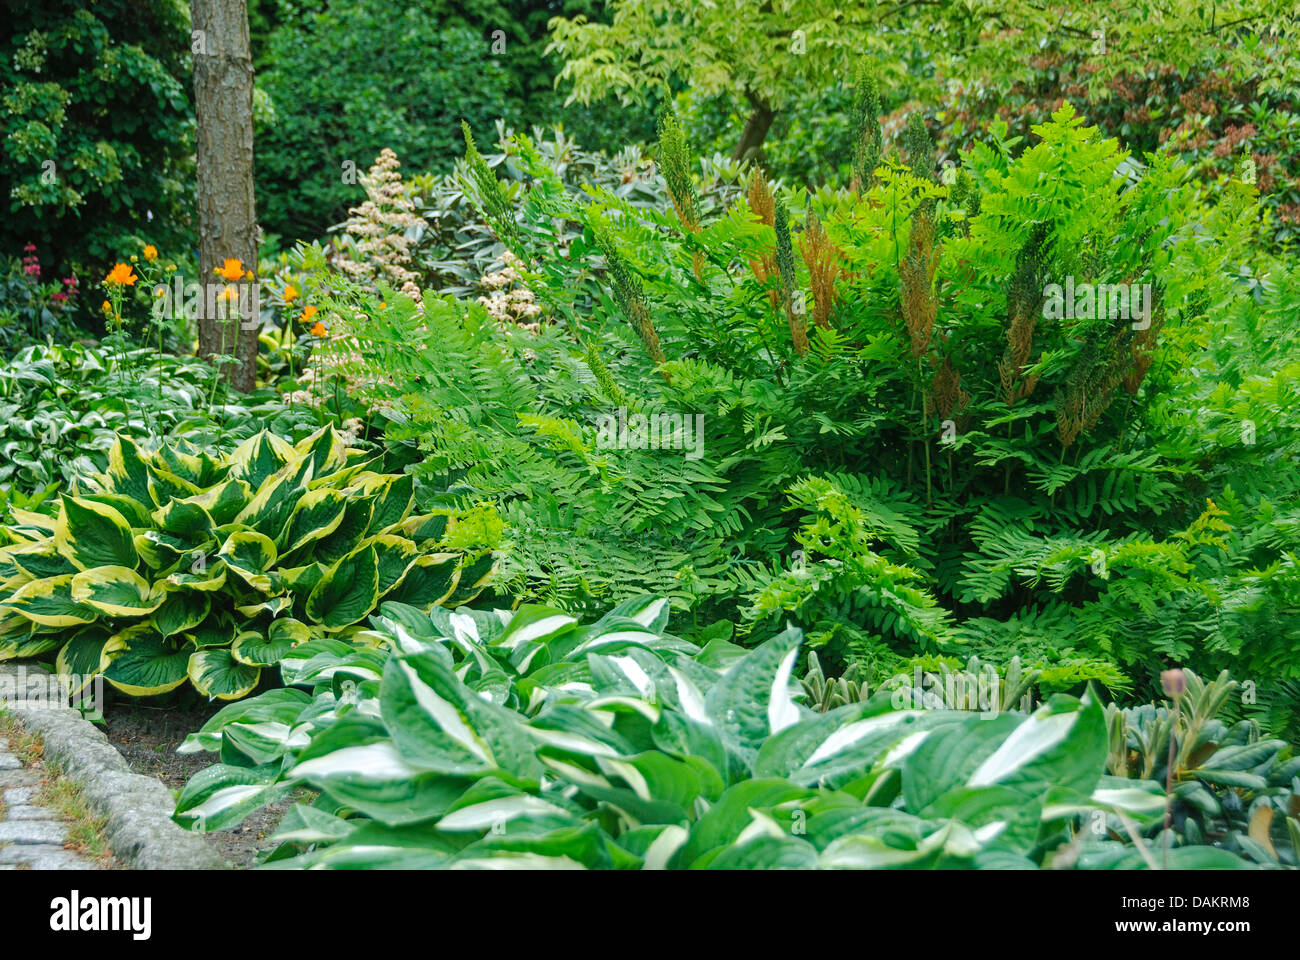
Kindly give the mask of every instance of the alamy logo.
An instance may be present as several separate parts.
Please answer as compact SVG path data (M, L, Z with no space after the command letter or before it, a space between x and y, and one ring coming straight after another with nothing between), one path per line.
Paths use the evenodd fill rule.
M1074 276L1066 276L1064 285L1053 283L1045 285L1042 314L1045 319L1115 319L1132 320L1134 330L1146 330L1150 325L1152 291L1151 284L1075 284Z
M134 941L149 940L151 935L151 897L81 897L78 890L73 890L69 897L59 897L51 901L50 929L57 932L90 932L131 931Z
M659 413L646 414L638 413L629 416L625 407L620 407L616 414L603 414L598 418L597 449L633 449L684 450L686 460L699 460L703 455L703 414Z

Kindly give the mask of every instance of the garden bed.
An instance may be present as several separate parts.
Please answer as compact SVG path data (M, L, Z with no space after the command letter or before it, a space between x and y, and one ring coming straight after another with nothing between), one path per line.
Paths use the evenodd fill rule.
M212 754L178 754L176 750L188 734L200 728L222 705L158 708L132 704L118 704L107 712L103 729L110 743L123 756L132 772L156 778L172 792L180 790L189 778L211 764ZM259 852L270 846L269 837L273 834L285 812L300 798L295 794L256 812L239 826L227 831L209 833L204 837L214 852L236 868L246 868L254 865Z

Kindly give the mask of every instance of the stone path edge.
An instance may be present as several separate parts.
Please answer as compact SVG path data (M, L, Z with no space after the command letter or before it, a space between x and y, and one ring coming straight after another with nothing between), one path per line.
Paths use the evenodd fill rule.
M22 701L4 701L4 706L28 732L41 736L45 747L45 759L57 763L63 774L81 786L87 804L106 821L104 832L117 860L124 868L139 870L213 870L230 868L201 837L184 830L171 819L175 799L161 782L149 776L132 773L123 757L108 741L104 733L68 707L28 706ZM0 675L13 670L0 664Z

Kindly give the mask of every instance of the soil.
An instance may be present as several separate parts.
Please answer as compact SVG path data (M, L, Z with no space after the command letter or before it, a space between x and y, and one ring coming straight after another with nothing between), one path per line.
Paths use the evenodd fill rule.
M106 710L104 730L110 742L123 755L132 772L155 777L176 795L189 778L218 760L214 753L177 754L176 750L189 734L196 731L225 704L220 703L168 708L153 707L137 703L118 701ZM273 847L269 840L287 810L296 802L307 799L307 791L296 791L291 795L252 814L236 827L207 834L205 839L222 858L238 869L255 866L259 852Z

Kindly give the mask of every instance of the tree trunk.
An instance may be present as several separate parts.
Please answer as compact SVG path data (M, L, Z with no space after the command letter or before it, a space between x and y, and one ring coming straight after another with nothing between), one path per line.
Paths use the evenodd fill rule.
M256 383L257 326L260 323L255 270L257 270L257 229L253 180L253 74L246 0L191 0L193 62L197 122L197 185L200 281L206 294L214 283L220 291L232 292L243 296L222 301L215 294L204 298L199 318L199 356L235 356L236 362L225 367L224 376L232 387L242 391L252 390ZM231 259L239 260L246 274L251 270L253 279L240 279L236 292L223 289L235 279L214 276L214 271ZM220 309L210 309L215 300Z
M751 105L752 112L746 123L739 142L732 154L732 159L739 161L748 160L755 160L775 118L775 112L766 100L752 93L748 93L747 97Z

